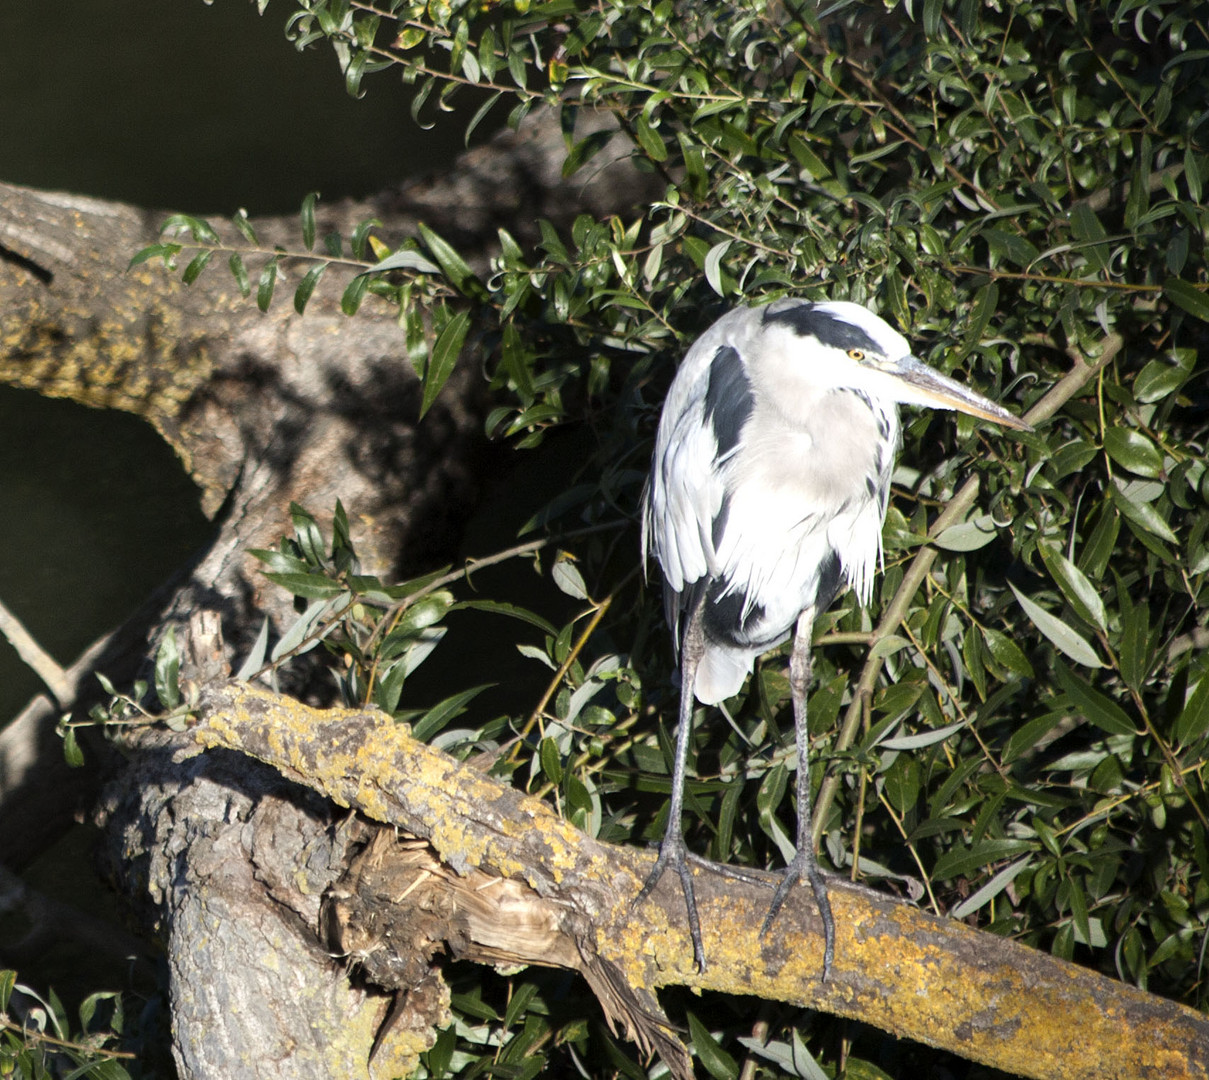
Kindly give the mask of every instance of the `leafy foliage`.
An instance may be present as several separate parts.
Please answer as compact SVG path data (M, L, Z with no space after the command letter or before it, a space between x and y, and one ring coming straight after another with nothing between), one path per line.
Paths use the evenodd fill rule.
M247 296L258 259L257 301L267 307L287 265L308 264L293 297L301 313L320 274L334 266L353 272L343 306L352 315L367 294L395 306L430 406L473 329L496 398L488 429L524 448L569 425L590 432L595 451L535 524L568 522L552 578L584 606L561 627L527 611L457 595L458 572L390 587L358 576L341 509L329 550L310 515L295 509L295 537L261 556L271 577L306 602L296 627L246 670L320 643L347 658L339 676L347 698L378 703L452 749L506 747L499 764L532 790L556 796L576 823L608 839L641 842L661 835L674 710L667 648L654 606L634 590L633 530L619 549L615 525L632 519L661 395L684 345L727 305L790 293L867 302L902 327L927 361L1027 410L1036 433L1010 438L949 417L910 416L885 539L886 565L870 611L846 595L820 624L810 719L824 860L946 912L1202 1008L1209 891L1205 773L1209 737L1207 401L1203 355L1209 318L1206 272L1209 71L1204 7L1167 0L1034 1L996 7L965 0L799 7L754 1L723 4L297 0L287 30L299 48L329 41L355 94L370 73L394 67L417 86L413 114L423 119L469 88L488 94L470 127L500 104L514 125L537 105L559 109L567 142L564 174L588 170L609 141L580 114L609 115L637 164L667 182L660 202L601 222L582 216L566 236L544 222L536 252L502 232L491 278L483 281L445 241L428 230L396 250L379 249L366 222L346 259L339 241L314 256L313 200L304 206L299 252L260 251L248 223L234 222L248 248L222 247L207 223L177 217L137 260L193 253L183 275L193 281L220 251ZM782 660L768 658L729 709L733 722L700 727L688 803L690 844L718 860L776 865L790 843L788 687ZM626 1050L554 1004L547 976L529 973L457 995L462 1021L428 1055L431 1075L467 1074L565 1053L585 1070L645 1075ZM406 679L438 640L444 613L472 603L521 618L518 649L551 670L550 688L526 717L475 718L470 684L428 711L404 704ZM817 1077L835 1031L770 1009L757 1027L723 1000L687 1019L707 1071L732 1076L745 1054L761 1070ZM550 542L541 539L505 554L529 557ZM866 1040L847 1062L881 1053Z
M107 1046L122 1035L124 1021L120 995L104 992L90 995L81 1003L78 1013L79 1026L73 1029L63 1004L51 990L45 1001L31 989L16 982L16 972L0 969L0 1075L43 1080L50 1077L68 1075L85 1080L127 1080L130 1074L121 1062L135 1055Z

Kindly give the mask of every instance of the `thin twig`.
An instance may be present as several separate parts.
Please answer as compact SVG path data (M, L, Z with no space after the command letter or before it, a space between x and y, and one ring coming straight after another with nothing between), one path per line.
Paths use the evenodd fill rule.
M22 662L39 677L54 697L60 708L69 708L75 700L74 684L63 667L48 653L43 649L20 621L4 604L0 601L0 632L15 650Z

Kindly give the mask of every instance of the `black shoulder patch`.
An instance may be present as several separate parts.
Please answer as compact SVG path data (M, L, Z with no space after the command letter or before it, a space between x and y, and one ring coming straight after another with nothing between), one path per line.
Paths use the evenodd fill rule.
M844 350L855 349L871 352L880 353L879 345L862 329L835 316L811 302L804 302L776 311L766 310L763 319L765 325L779 323L786 324L800 337L814 337L823 344Z
M815 600L816 617L829 608L837 593L841 582L841 561L836 551L831 549L819 568L819 577Z
M754 402L750 384L739 353L732 346L722 346L717 351L711 363L704 405L705 420L712 426L720 458L729 455L738 444L742 428L751 414Z

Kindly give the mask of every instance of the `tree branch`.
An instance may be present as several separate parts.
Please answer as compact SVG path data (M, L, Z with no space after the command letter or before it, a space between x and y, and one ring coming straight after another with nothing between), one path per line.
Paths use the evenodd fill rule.
M229 747L268 763L289 779L427 843L417 859L415 845L398 845L411 870L399 870L392 845L372 844L374 868L359 867L337 913L345 947L372 939L378 952L408 935L385 939L352 910L346 897L365 894L355 883L382 873L409 875L407 886L382 891L399 917L409 917L406 905L421 889L438 890L444 910L430 898L410 910L444 911L435 932L457 940L464 955L572 967L585 973L611 1020L623 1024L644 1046L658 1048L678 1076L690 1076L683 1052L677 1055L653 993L664 984L745 994L831 1011L1007 1071L1052 1080L1099 1077L1201 1077L1209 1067L1209 1020L1191 1010L956 921L935 918L896 900L838 880L830 886L838 934L834 980L820 984L821 928L807 890L800 890L764 938L757 933L775 877L752 873L750 883L698 869L696 887L709 964L705 973L695 971L678 886L662 884L640 908L632 905L652 858L646 852L603 844L579 832L541 803L409 737L406 727L373 710L319 710L241 683L206 690L194 738L204 747Z

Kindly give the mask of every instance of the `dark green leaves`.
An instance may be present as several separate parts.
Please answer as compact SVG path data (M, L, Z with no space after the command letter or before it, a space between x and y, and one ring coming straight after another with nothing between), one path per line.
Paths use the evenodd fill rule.
M1157 478L1163 473L1163 457L1153 442L1143 434L1133 429L1121 427L1113 427L1104 432L1104 448L1114 462L1131 472L1146 477Z
M1117 735L1134 735L1137 727L1121 707L1077 675L1060 661L1056 661L1054 670L1059 685L1065 692L1078 715L1110 734Z
M486 298L486 290L456 249L422 222L417 228L425 244L452 287L469 299L482 300Z
M428 412L441 390L452 374L470 326L470 314L463 311L452 316L437 336L423 376L423 393L419 416Z
M1209 292L1187 281L1177 278L1168 278L1163 284L1163 292L1166 297L1184 311L1205 322L1209 322Z

